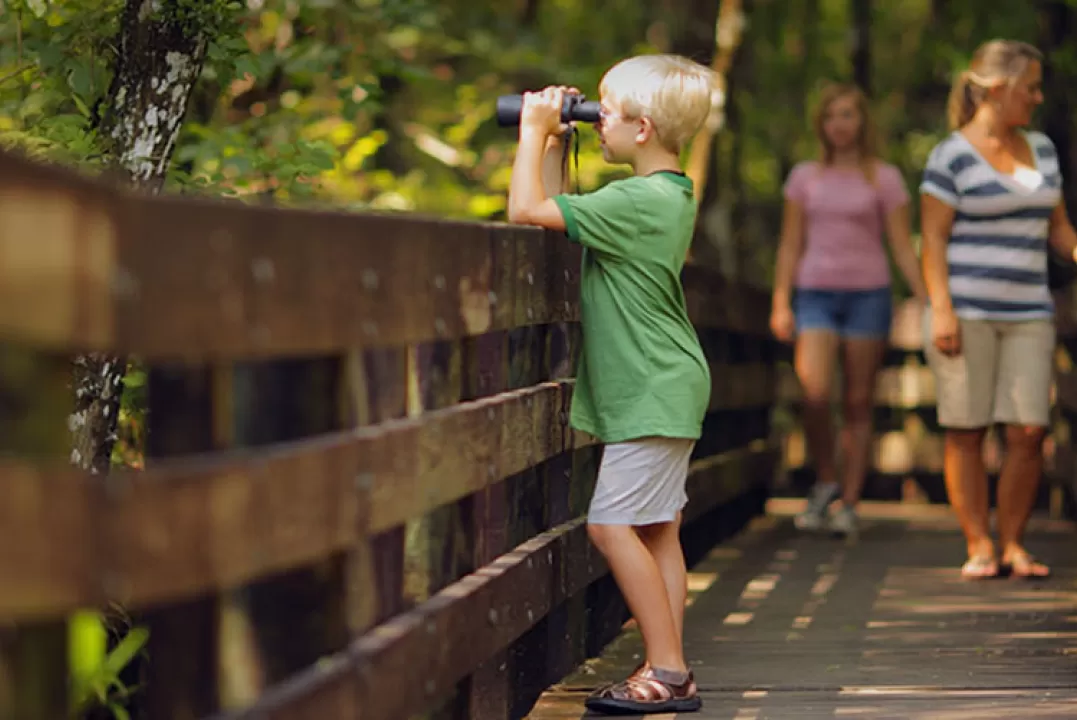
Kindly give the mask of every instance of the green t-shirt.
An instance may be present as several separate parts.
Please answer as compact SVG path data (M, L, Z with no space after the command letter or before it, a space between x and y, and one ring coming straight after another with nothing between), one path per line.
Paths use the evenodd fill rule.
M571 410L571 426L609 443L651 436L699 439L712 385L709 370L695 330L688 317L680 273L692 238L697 211L691 180L676 173L662 172L617 181L586 195L559 195L554 198L564 217L568 236L583 246L580 295L583 344Z

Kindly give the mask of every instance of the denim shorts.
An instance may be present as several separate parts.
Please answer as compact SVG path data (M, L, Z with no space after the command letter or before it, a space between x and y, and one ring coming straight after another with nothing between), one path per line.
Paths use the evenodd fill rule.
M810 330L826 330L843 337L888 338L890 330L892 314L891 290L889 286L876 289L848 290L797 289L794 294L793 309L798 333Z

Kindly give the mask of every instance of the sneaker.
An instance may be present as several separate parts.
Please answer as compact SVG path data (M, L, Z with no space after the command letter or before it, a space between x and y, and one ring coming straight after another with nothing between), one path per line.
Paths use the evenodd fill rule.
M858 520L854 510L844 505L830 517L829 524L829 530L840 535L851 536L856 536L858 529Z
M806 509L794 518L794 523L797 528L803 530L819 530L826 526L828 507L840 494L840 489L837 483L831 483L827 485L817 484L810 490Z

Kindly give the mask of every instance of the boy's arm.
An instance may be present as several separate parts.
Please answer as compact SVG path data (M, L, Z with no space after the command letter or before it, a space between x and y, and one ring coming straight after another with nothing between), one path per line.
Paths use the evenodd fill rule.
M571 137L570 133L563 136L552 135L547 138L545 152L542 163L542 169L543 185L546 197L550 198L568 191L569 187L568 178L568 157L566 141Z
M511 176L508 204L508 219L510 223L528 224L561 231L566 230L566 223L560 209L550 196L560 193L560 182L549 169L544 170L544 155L557 155L556 160L545 158L560 165L561 160L559 142L556 151L547 154L547 135L527 128L521 128L518 148ZM548 188L545 181L550 181L554 187Z

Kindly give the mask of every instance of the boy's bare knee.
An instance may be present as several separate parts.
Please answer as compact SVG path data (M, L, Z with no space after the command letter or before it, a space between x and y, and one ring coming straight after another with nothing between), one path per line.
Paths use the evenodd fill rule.
M609 547L619 539L627 531L631 531L628 526L597 524L588 523L587 527L588 535L594 545L604 554Z

